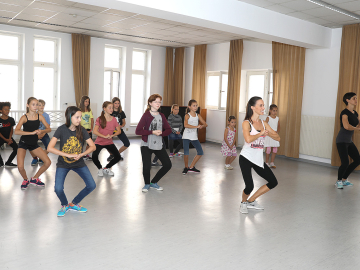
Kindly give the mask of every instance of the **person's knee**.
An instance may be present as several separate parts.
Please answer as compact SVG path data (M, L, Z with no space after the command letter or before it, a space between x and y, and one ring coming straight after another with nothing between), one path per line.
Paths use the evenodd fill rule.
M57 186L55 184L54 192L57 194L61 194L63 192L64 188L65 187Z
M169 160L168 160L162 164L164 168L165 168L169 171L172 167L172 162Z
M254 188L254 184L252 182L251 184L247 184L245 187L244 192L246 195L250 195Z
M24 171L25 169L24 170L24 165L18 165L18 170L20 171Z
M128 148L130 146L130 142L129 141L125 141L124 144L124 146Z
M267 188L271 189L275 188L278 184L278 182L276 178L274 179L266 185L269 187Z
M44 164L46 167L50 167L51 164L51 160L47 157L44 161L43 159Z
M94 190L96 188L96 184L93 180L92 182L88 183L86 187L90 192Z

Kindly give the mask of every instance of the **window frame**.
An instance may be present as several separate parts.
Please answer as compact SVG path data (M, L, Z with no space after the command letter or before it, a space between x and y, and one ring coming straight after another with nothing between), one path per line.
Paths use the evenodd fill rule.
M221 93L226 91L222 91L222 79L224 74L228 75L228 71L209 71L207 72L206 91L206 95L208 95L208 82L209 76L219 76L219 88L218 105L216 106L214 106L206 104L206 106L204 106L208 109L219 110L226 110L226 105L225 107L221 107ZM226 92L227 93L228 91L228 87L227 85ZM207 100L206 98L205 100Z
M14 36L18 38L18 60L15 60L0 58L0 64L6 65L17 66L18 68L18 102L17 106L18 110L20 110L24 109L24 105L25 106L23 101L24 97L23 92L23 36L25 35L18 33L8 32L4 31L0 31L0 35L9 36Z
M36 97L35 94L35 80L34 76L35 74L35 68L38 67L53 68L54 72L54 80L53 85L54 89L53 96L53 106L52 110L56 110L60 108L58 108L58 103L59 89L58 85L59 77L59 60L58 62L59 54L59 38L40 36L35 35L33 39L33 96ZM55 42L54 51L54 61L53 63L45 62L39 62L35 61L35 41L37 40L46 40Z
M270 68L266 70L247 71L246 74L246 92L245 103L247 104L248 101L250 97L249 96L249 80L250 76L255 75L264 75L264 84L263 97L265 109L266 111L270 108L268 107L272 104L269 103L273 102L269 100L270 94L274 92L270 92L271 87L270 86L270 77L273 72Z
M147 100L147 83L148 75L147 77L148 71L148 57L149 53L147 50L143 49L136 49L134 48L132 52L132 58L134 52L140 52L145 54L144 61L144 70L140 70L134 69L132 67L132 71L131 75L143 75L144 77L143 94L144 98L142 102L142 107L145 109L146 104ZM139 123L138 122L134 122L133 123L131 114L130 115L130 124L131 126L135 126ZM131 87L131 97L133 93ZM130 112L131 112L131 108L130 107ZM131 102L130 105L131 107Z
M113 79L114 73L118 72L119 74L119 83L118 96L116 96L122 100L124 97L124 95L122 87L121 88L122 82L122 54L123 48L118 46L110 45L106 44L104 48L104 81L105 79L105 72L110 72L110 101L114 98L112 88L113 90ZM115 68L107 67L105 65L105 56L106 50L107 48L111 49L115 49L119 50L119 68ZM124 102L123 102L122 103L123 108L125 104ZM107 101L104 97L103 95L104 102L105 101ZM105 93L105 88L104 91Z

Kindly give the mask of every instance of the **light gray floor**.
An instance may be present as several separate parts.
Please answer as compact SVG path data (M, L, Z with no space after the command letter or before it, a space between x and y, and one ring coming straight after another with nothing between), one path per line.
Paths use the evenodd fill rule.
M96 177L97 170L92 162L86 161L97 184L97 189L80 203L89 209L88 213L69 212L62 219L56 216L60 203L53 190L57 156L50 154L53 164L41 178L46 184L45 190L31 186L23 192L20 188L22 180L17 169L0 168L0 269L197 269L358 269L360 262L360 208L359 197L360 191L359 174L354 174L350 179L355 185L338 191L334 185L337 173L337 169L277 157L275 174L279 182L278 187L263 196L258 202L265 207L265 211L251 211L247 216L239 213L240 196L244 185L237 158L233 163L234 171L225 171L223 159L220 153L220 145L209 143L202 144L205 155L196 166L201 170L201 174L182 176L183 158L173 158L173 169L158 183L165 188L163 192L151 190L146 195L140 191L143 185L141 156L139 146L140 139L132 139L130 148L125 152L125 160L113 167L114 177ZM70 201L83 187L83 180L71 172L66 180L65 191ZM34 174L36 168L30 166L30 154L26 156L26 169L29 174ZM254 176L256 188L265 183L260 177ZM100 156L104 164L108 154L103 150ZM6 159L11 151L5 150L0 152ZM191 159L196 150L191 150ZM154 174L157 169L151 169Z

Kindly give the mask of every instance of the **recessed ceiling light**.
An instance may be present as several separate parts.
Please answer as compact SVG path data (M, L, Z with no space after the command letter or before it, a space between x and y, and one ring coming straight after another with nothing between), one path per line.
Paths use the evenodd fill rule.
M326 8L331 10L342 14L353 18L359 20L360 20L360 16L356 14L346 10L340 8L323 1L319 0L307 0L307 1L315 4Z

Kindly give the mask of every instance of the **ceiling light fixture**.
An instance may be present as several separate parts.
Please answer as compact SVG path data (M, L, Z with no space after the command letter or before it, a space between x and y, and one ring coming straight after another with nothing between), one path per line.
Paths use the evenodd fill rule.
M342 14L353 18L359 20L360 20L360 16L356 14L346 10L340 8L325 2L320 0L307 0L307 1L315 4L326 8L331 10Z

